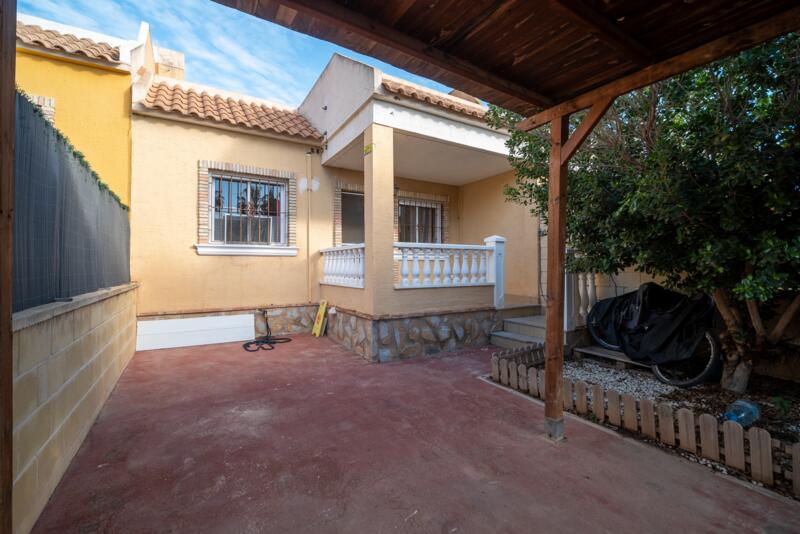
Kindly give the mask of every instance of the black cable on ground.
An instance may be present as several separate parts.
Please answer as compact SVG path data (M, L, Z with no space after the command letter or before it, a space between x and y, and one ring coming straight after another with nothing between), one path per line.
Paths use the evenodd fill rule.
M291 342L293 340L288 337L273 337L266 312L262 312L265 320L265 328L266 332L264 336L260 336L254 340L244 343L243 346L244 350L251 352L256 352L260 350L272 350L276 347L273 345Z

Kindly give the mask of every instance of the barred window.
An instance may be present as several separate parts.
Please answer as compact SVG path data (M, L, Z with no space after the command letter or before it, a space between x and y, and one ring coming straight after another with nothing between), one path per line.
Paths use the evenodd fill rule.
M442 243L443 239L442 224L442 202L405 199L399 199L399 206L398 227L399 239L402 242L435 243Z
M213 174L212 178L213 190L212 236L214 241L225 243L248 244L287 245L287 214L286 184L278 181L257 180L252 178Z

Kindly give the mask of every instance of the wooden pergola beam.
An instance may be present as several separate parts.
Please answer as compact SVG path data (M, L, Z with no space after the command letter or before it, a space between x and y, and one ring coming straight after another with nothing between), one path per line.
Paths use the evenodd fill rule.
M359 13L331 0L275 0L275 2L288 8L326 23L334 25L409 56L429 63L449 72L511 97L525 101L538 106L548 106L553 104L553 99L535 90L501 77L471 63L440 50ZM240 2L241 9L257 15L259 3Z
M15 107L16 0L0 0L0 534L10 534L12 530L12 495L13 481L12 458L13 401L12 388L13 383L12 342L12 316L13 194Z
M656 58L651 51L635 39L621 30L616 24L580 0L550 0L549 4L553 8L567 17L573 22L581 26L597 38L622 53L629 59L642 66L653 63Z
M750 26L740 31L723 37L687 52L644 68L634 73L616 80L572 99L565 101L519 122L517 128L524 131L535 129L557 118L589 107L600 100L621 95L728 56L800 28L800 6L788 10L780 15Z
M580 124L566 142L563 147L560 155L562 164L566 165L570 159L580 147L614 101L616 97L610 97L599 101L592 105L589 111Z

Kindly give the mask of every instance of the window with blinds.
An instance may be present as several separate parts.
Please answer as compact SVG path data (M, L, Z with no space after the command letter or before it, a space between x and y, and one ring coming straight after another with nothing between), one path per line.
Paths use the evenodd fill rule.
M213 175L211 181L212 189L212 235L215 242L240 244L287 245L287 214L286 184L281 182L266 181L234 176Z

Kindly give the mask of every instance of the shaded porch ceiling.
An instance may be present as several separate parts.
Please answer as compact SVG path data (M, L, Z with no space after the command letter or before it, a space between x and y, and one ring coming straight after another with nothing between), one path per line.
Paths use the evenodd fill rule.
M395 131L394 136L394 174L399 177L458 186L500 174L512 170L505 155L481 151L428 138ZM325 163L329 166L358 171L363 171L364 156L363 151L363 133L341 151Z

